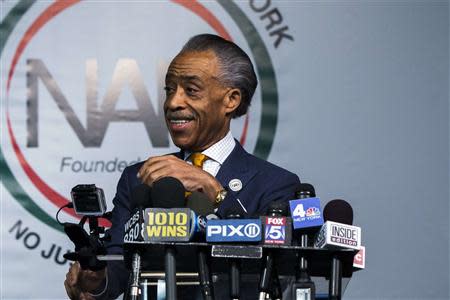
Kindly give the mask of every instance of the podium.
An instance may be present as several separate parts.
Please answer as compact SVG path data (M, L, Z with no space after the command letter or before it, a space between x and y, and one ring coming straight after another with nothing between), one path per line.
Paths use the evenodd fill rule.
M176 279L178 299L203 299L199 288L200 284L198 275L197 254L200 248L210 254L210 269L216 299L229 299L229 290L228 275L230 267L229 259L239 259L241 266L241 299L258 299L258 285L263 261L262 257L266 251L272 251L275 258L275 265L283 294L283 299L289 299L290 286L295 280L296 268L299 253L308 259L308 272L316 286L316 299L328 299L329 292L332 288L342 294L351 278L354 271L359 270L353 268L353 258L357 251L349 249L338 250L318 249L310 247L290 246L238 244L209 244L201 242L186 242L182 243L164 242L134 242L130 244L124 244L124 255L126 265L130 266L131 249L138 248L141 254L142 268L140 279L142 294L141 299L164 299L165 291L168 287L164 284L165 275L164 254L167 247L175 250L176 264ZM338 258L341 263L337 274L332 274L336 272L333 258Z

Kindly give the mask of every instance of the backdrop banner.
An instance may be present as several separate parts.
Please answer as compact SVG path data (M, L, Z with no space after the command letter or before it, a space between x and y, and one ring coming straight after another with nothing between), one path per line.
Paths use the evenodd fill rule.
M315 185L323 205L333 198L344 198L354 206L355 225L363 227L363 242L368 252L366 270L355 274L346 291L349 298L448 298L449 209L448 36L448 1L396 1L397 6L385 1L272 1L268 0L216 1L181 0L153 1L41 1L1 1L0 56L1 61L0 114L1 278L0 299L67 299L63 283L70 264L62 256L74 247L54 218L58 209L70 201L70 190L74 185L94 183L105 191L107 206L111 211L117 182L124 167L150 157L177 151L166 128L162 108L164 100L164 77L169 63L191 36L201 33L213 33L235 42L248 53L256 68L259 84L248 114L232 122L232 133L248 151L298 174L301 180ZM419 190L418 185L428 187L437 200L422 202L428 195ZM61 212L61 221L76 222L80 219L73 213ZM435 246L444 254L434 258L425 258ZM418 269L433 277L433 281L418 274ZM403 234L408 230L418 235L413 239ZM438 227L442 241L433 240ZM406 246L410 252L396 257Z

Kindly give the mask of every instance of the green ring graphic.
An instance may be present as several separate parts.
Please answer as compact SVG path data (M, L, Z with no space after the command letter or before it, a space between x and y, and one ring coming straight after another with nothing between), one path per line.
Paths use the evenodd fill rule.
M267 49L264 44L255 27L238 6L231 1L227 0L216 0L225 10L237 24L246 39L251 50L256 64L256 71L259 75L262 98L262 113L259 132L256 145L253 153L260 158L267 159L271 149L276 129L278 114L278 96L276 79L272 62ZM59 231L63 231L63 228L31 199L16 179L13 174L7 163L0 146L0 158L1 180L7 189L23 208L49 226ZM26 1L21 1L12 8L0 25L0 58L2 54L7 41L13 30L22 17L37 0L28 0Z
M255 61L261 89L262 97L262 114L260 122L260 128L255 148L253 154L263 159L267 159L271 149L275 135L278 116L278 96L276 79L272 62L268 52L256 28L247 17L234 2L227 0L216 0L228 13L238 26L247 40Z
M0 146L0 158L1 180L11 194L19 203L23 208L49 226L57 230L62 231L62 226L60 225L34 202L27 194L19 183L15 178L7 164ZM14 28L26 12L35 2L35 0L31 1L21 1L13 7L6 17L5 17L0 26L0 57L3 52L7 40Z

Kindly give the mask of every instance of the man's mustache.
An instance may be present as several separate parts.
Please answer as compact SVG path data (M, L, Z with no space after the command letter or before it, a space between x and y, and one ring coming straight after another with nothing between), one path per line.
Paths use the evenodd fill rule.
M165 114L166 119L171 120L192 120L196 118L196 114L192 112L188 112L176 111L167 111Z

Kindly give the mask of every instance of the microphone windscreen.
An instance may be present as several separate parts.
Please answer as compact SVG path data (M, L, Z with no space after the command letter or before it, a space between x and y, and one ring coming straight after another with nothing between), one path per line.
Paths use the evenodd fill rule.
M144 184L140 184L133 188L131 192L131 209L133 210L139 208L139 207L144 208L152 207L151 190L151 189L148 185Z
M326 204L323 213L324 221L331 221L348 225L352 225L353 221L353 210L350 204L344 200L340 199L332 200Z
M288 202L284 201L275 201L270 203L267 210L267 214L272 215L287 216L288 208Z
M155 207L160 208L177 208L184 207L185 189L182 183L178 179L171 177L164 177L153 183L151 195L151 198Z
M307 197L316 197L314 186L308 183L300 183L297 188L296 196L299 198L304 198L300 196L302 195L307 195Z
M230 219L237 219L242 218L248 214L245 211L237 201L234 201L231 206L226 209L224 213L225 218Z
M205 194L197 191L193 191L192 194L187 197L186 202L186 207L187 207L193 210L197 215L206 216L214 213L214 206L213 204Z

